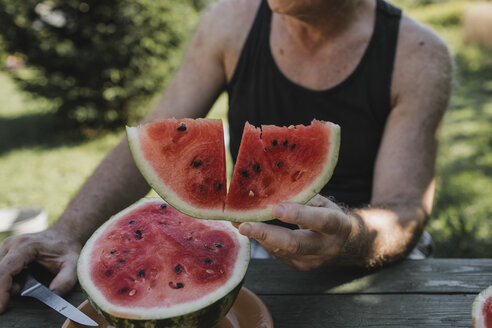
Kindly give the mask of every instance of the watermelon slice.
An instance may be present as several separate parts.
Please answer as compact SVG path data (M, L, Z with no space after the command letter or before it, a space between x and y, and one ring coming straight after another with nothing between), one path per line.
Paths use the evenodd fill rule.
M238 221L262 221L272 219L272 206L284 202L305 203L320 191L331 177L338 158L340 127L332 123L313 120L310 126L301 125L286 127L279 127L271 125L262 125L261 130L246 123L244 130L236 164L226 200L224 215Z
M194 217L209 219L222 219L239 222L250 221L265 221L273 218L272 209L274 205L284 202L292 202L305 203L320 191L330 179L337 161L340 141L340 127L334 123L313 120L310 126L299 125L287 127L268 125L256 128L246 123L230 187L226 197L225 156L222 125L219 120L201 119L194 120L188 119L179 120L167 119L137 127L127 127L128 140L135 161L143 175L158 194L180 211Z
M160 196L182 212L195 217L215 218L217 214L222 212L226 195L226 173L225 152L222 121L215 119L168 119L147 124L139 128L127 127L127 134L130 147L137 166L148 182Z
M145 198L111 218L94 233L81 251L77 267L80 284L93 304L106 318L112 324L117 327L212 327L226 314L233 303L240 289L249 261L249 240L243 236L227 221L196 220L177 211L158 198Z
M489 287L480 292L475 298L472 305L472 319L473 327L478 328L492 328L492 286Z

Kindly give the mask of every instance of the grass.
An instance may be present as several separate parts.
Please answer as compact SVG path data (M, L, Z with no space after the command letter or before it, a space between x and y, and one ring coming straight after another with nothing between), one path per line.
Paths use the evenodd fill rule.
M457 1L442 1L426 6L412 7L404 0L400 0L410 16L432 27L447 43L455 63L455 84L450 104L440 131L440 143L437 166L437 185L435 205L428 229L437 244L437 257L492 257L492 175L492 50L476 44L468 44L464 42L463 22L467 8L473 2Z
M25 206L36 204L43 206L48 212L50 222L54 221L60 214L70 199L104 156L110 148L114 146L122 136L122 132L109 134L85 141L79 141L68 134L57 132L54 126L54 115L47 109L49 105L30 99L19 91L3 71L0 75L0 98L2 102L2 110L0 116L0 181L2 181L0 189L0 207Z
M444 1L424 6L413 0L394 0L414 18L432 26L447 42L456 64L456 82L449 110L446 114L440 133L440 144L437 167L437 191L434 211L428 227L437 245L437 257L492 257L492 119L492 52L479 46L464 44L462 26L464 12L469 3L464 1ZM91 138L81 140L65 132L57 132L49 105L38 100L31 99L17 89L5 72L0 72L0 207L21 206L39 204L48 211L50 223L56 220L72 197L104 156L123 136L123 131L95 135ZM210 113L211 117L226 118L227 98L223 95Z

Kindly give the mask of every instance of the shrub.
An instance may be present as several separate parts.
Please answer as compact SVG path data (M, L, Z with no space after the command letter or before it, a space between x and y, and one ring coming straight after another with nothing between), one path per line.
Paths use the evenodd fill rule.
M11 72L23 89L42 97L51 99L56 106L58 117L79 126L108 127L119 126L127 120L134 107L162 89L163 85L175 68L180 48L196 18L197 8L203 7L204 1L154 0L26 0L22 1L0 0L0 31L6 51L22 56L28 69Z

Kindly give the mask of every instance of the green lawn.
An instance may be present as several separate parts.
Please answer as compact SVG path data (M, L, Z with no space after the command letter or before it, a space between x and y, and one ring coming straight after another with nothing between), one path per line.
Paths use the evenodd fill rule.
M434 211L429 227L437 245L437 256L448 257L492 257L492 56L492 52L475 46L465 45L462 40L461 21L468 2L458 1L417 7L413 1L400 0L395 2L407 9L410 15L432 26L447 41L456 63L456 83L451 103L440 132L441 143L439 148L437 193ZM104 156L123 136L123 131L113 133L97 134L82 141L71 134L56 129L48 104L32 99L18 91L5 72L0 72L0 208L36 204L43 206L48 211L50 223L56 220L70 199ZM224 117L226 112L226 97L222 96L210 115L214 117Z

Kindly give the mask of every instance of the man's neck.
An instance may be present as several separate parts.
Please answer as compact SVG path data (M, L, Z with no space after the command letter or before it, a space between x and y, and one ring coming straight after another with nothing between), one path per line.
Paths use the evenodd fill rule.
M321 48L329 42L334 40L358 21L357 17L364 14L368 7L367 5L368 1L362 0L350 0L346 1L327 1L317 8L313 8L311 11L292 15L273 13L278 16L277 22L285 27L285 30L295 43L299 43L302 47L308 51L316 51Z

